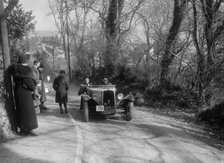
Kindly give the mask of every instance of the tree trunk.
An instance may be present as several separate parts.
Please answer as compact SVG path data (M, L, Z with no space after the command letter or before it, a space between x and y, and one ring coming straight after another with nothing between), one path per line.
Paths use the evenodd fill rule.
M213 58L215 51L215 42L216 40L214 36L215 30L218 28L214 28L215 26L215 22L214 24L216 12L218 11L218 7L220 7L220 4L218 5L219 2L217 0L217 6L214 2L214 0L201 0L202 7L202 11L204 15L205 19L205 23L204 28L206 42L207 48L206 64L205 65L203 68L204 74L202 89L202 99L201 99L205 107L209 107L210 105L210 101L212 96L211 89L212 89L210 84L214 76L212 73Z
M106 22L106 37L107 43L105 57L104 61L105 63L105 69L108 70L104 73L109 74L113 74L115 68L115 64L116 46L116 41L117 33L116 29L117 25L117 18L118 4L117 0L111 0L110 3L108 12L108 16Z
M204 76L204 71L205 65L204 60L204 56L201 51L199 44L198 37L197 38L198 32L196 31L198 31L197 12L196 3L195 5L195 0L193 0L192 4L193 6L193 20L194 18L193 23L194 23L192 35L194 44L197 52L197 82L198 96L199 99L202 99L203 88Z
M8 37L7 24L4 10L3 1L4 0L1 0L0 3L0 13L1 37L2 51L4 68L5 72L4 73L4 80L6 91L6 96L7 94L6 101L6 105L8 116L9 116L9 120L11 124L11 128L13 131L17 131L17 128L15 116L15 108L13 95L12 82L9 65L10 67L10 59L9 46Z
M173 45L177 35L178 35L179 29L181 25L182 20L183 20L185 8L187 3L187 0L181 1L183 0L174 0L174 5L173 18L173 22L169 31L168 38L167 36L166 43L164 53L163 58L162 56L161 66L160 83L162 85L164 85L168 79L167 78L169 71L169 67L171 64L174 57L171 53Z
M217 40L221 35L224 29L224 23L223 19L222 22L217 21L217 17L215 16L219 16L219 9L224 1L220 0L200 0L201 4L200 5L204 18L205 23L204 24L204 34L206 42L206 51L203 55L202 51L199 46L197 35L197 9L195 4L196 0L195 0L193 1L192 1L194 17L194 22L193 39L197 52L198 59L197 62L197 68L199 93L200 101L202 102L203 106L207 108L210 107L211 101L212 95L213 97L211 83L214 78L216 74L217 69L215 61L213 57L214 55L215 57L216 49L216 42ZM222 59L219 64L216 64L219 66L223 64Z
M68 5L68 1L67 0L65 1L66 13L66 26L67 40L67 55L68 59L67 57L68 67L69 81L73 80L72 79L71 65L70 60L71 59L70 56L70 47L69 32L69 25L68 21L69 17L68 19L69 14Z

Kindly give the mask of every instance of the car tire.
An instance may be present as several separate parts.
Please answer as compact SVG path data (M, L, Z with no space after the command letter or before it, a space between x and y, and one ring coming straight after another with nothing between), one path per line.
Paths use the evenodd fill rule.
M89 120L89 115L88 102L84 101L83 102L83 120L84 122L88 122Z
M133 107L133 102L129 102L127 106L126 116L126 120L129 121L131 121L133 117L133 109L134 105Z

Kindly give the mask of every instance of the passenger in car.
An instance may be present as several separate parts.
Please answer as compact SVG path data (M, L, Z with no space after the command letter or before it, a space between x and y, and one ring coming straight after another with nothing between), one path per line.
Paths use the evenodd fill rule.
M104 78L103 80L103 84L106 85L112 85L112 83L108 81L108 78Z

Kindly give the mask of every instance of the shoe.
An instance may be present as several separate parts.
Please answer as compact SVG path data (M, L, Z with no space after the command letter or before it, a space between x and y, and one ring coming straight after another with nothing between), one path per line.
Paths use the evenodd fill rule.
M48 110L48 109L44 104L40 104L40 110Z
M22 129L18 132L19 135L24 136L28 136L29 134L29 132Z
M28 135L31 136L39 136L37 134L31 131L30 131Z
M43 105L41 109L44 110L48 110L48 108L47 107Z

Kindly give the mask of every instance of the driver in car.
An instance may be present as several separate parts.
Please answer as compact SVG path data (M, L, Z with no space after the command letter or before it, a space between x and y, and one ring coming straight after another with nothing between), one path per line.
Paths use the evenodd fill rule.
M84 84L81 84L81 86L78 92L78 95L81 95L85 93L87 92L87 87L91 85L89 82L89 78L87 77L85 77L84 82ZM80 111L82 108L82 103L80 105ZM82 98L84 97L81 96L81 102L82 100Z
M85 77L84 82L84 84L81 84L81 86L78 92L78 95L81 95L85 93L86 91L86 87L90 86L91 84L89 82L89 78L87 77Z

